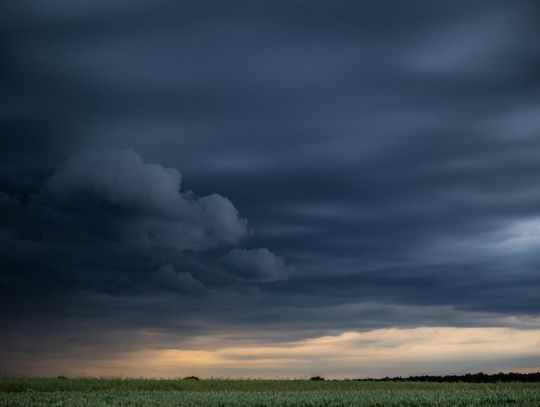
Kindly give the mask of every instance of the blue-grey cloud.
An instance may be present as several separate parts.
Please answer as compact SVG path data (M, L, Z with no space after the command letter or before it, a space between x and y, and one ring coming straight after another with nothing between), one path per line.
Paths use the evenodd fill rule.
M252 280L259 281L273 281L286 279L290 272L290 267L284 258L276 255L265 248L253 249L243 249L235 248L220 259L218 261L224 268L240 278L248 281Z
M425 0L360 2L258 1L138 1L127 6L98 1L82 4L60 0L4 4L0 16L2 111L0 115L0 302L4 332L46 331L40 324L50 326L67 337L81 328L66 321L86 318L88 335L120 327L127 331L152 327L183 337L213 331L252 333L287 332L297 338L349 329L446 324L458 326L518 325L538 326L538 241L540 149L538 109L540 54L539 6L533 1L430 2Z
M38 196L38 205L44 206L54 213L46 215L59 217L65 224L75 224L79 234L98 233L118 234L121 239L151 245L171 246L180 249L200 250L222 245L234 245L247 234L247 221L239 217L237 210L229 200L217 194L200 197L195 196L191 191L181 192L181 175L175 168L165 168L157 164L146 163L132 150L92 152L71 157L46 181Z
M184 292L196 296L202 295L205 293L206 289L202 283L194 278L189 272L177 272L172 264L167 264L156 271L156 280L161 287L168 290Z

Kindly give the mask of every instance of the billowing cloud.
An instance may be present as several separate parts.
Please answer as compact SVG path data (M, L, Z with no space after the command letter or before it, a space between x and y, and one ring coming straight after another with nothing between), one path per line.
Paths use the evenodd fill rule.
M156 281L161 288L168 290L177 291L195 296L203 295L205 293L206 289L202 283L194 278L189 272L177 272L172 264L168 264L156 271Z
M205 249L221 245L234 245L247 234L247 221L239 216L238 211L228 199L216 194L198 198L192 191L181 192L181 175L175 168L165 168L160 165L146 163L132 149L119 151L89 152L71 157L46 181L39 194L39 205L45 206L56 214L56 219L65 224L56 225L68 229L75 227L78 234L96 234L101 238L115 238L153 245L170 246L180 249Z
M21 314L32 315L38 308L47 313L62 303L85 302L90 298L95 307L110 311L109 303L115 299L134 303L126 307L152 300L158 308L171 301L173 307L200 304L209 293L248 282L261 284L286 278L288 269L285 259L265 249L238 249L241 242L249 237L246 219L241 217L232 202L219 194L200 196L191 191L182 191L182 176L176 169L146 162L133 150L92 151L72 156L58 166L33 195L26 197L24 204L17 198L7 193L0 194L1 205L16 210L16 215L5 221L0 235L2 260L5 265L2 290L5 308L18 309ZM69 314L78 307L68 308L63 311ZM21 303L21 297L30 297L29 301ZM256 288L244 287L248 291Z
M273 253L266 248L250 249L245 249L235 248L219 260L219 263L227 270L241 279L249 281L251 280L262 281L272 281L286 279L291 269L284 258Z

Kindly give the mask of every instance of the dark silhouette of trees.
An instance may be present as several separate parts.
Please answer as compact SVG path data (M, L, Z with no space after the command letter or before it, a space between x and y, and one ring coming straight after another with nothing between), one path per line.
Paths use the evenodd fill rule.
M460 375L430 376L432 375L401 377L387 377L380 379L360 379L363 380L388 381L431 382L448 382L452 383L456 382L475 383L487 383L510 382L540 382L540 372L528 373L504 373L500 372L495 374L487 374L480 372L480 373Z

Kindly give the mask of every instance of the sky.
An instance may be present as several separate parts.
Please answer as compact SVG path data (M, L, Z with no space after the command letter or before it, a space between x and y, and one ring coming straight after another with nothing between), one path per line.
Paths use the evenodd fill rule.
M537 1L354 1L286 0L183 1L25 0L1 4L0 8L0 374L174 377L376 377L405 375L540 370L540 7Z

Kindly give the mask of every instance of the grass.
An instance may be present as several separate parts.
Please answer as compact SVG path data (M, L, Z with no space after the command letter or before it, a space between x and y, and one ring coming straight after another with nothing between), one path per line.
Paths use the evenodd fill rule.
M162 380L105 378L101 379L89 378L59 379L55 378L0 378L0 406L181 406L243 406L247 407L284 406L437 406L540 406L540 383L442 383L408 382L342 381L268 380Z

